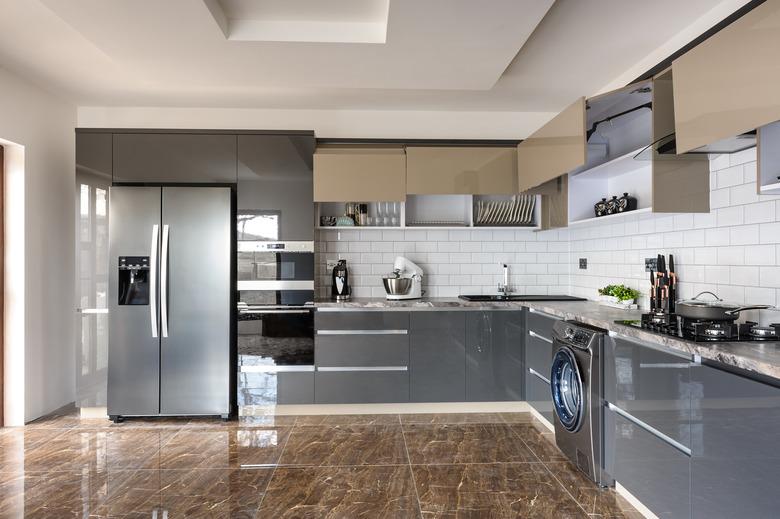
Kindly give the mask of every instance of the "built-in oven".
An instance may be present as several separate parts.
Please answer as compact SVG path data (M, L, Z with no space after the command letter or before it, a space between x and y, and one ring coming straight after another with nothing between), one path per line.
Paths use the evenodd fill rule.
M314 303L314 245L312 241L304 242L280 242L238 241L238 266L237 285L240 301L249 305L270 305L297 306Z

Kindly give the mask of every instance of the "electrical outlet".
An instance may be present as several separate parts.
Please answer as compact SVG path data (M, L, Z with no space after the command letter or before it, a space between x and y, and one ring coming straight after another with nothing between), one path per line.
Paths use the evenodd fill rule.
M328 271L332 271L337 265L337 260L327 260L326 263L326 268Z
M587 258L580 258L579 261L579 269L584 270L588 269L587 268Z
M652 257L654 258L645 258L645 271L648 272L652 270L653 271L657 272L657 257Z

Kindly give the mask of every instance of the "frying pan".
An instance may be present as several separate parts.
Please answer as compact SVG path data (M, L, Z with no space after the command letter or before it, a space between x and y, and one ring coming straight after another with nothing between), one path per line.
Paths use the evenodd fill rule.
M676 314L685 318L712 321L732 321L737 319L741 311L760 309L766 309L773 308L769 305L742 305L725 302L712 292L704 291L695 296L693 299L678 301L676 305ZM706 300L698 299L705 294L713 295L714 300Z

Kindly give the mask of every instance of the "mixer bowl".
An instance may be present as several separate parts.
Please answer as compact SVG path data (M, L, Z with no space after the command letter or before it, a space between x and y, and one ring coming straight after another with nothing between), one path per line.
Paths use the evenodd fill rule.
M412 278L383 277L383 282L387 295L403 295L408 293L412 285Z

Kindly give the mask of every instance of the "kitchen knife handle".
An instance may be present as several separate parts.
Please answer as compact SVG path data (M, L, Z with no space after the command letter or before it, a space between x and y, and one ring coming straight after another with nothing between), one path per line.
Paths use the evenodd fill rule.
M153 338L158 338L157 308L156 298L157 294L157 260L159 240L159 225L153 225L150 252L150 296L149 300L151 328Z
M161 279L160 298L161 313L162 335L163 339L168 337L168 306L167 302L168 294L168 253L169 231L169 225L163 225L162 242L162 254L160 264Z

